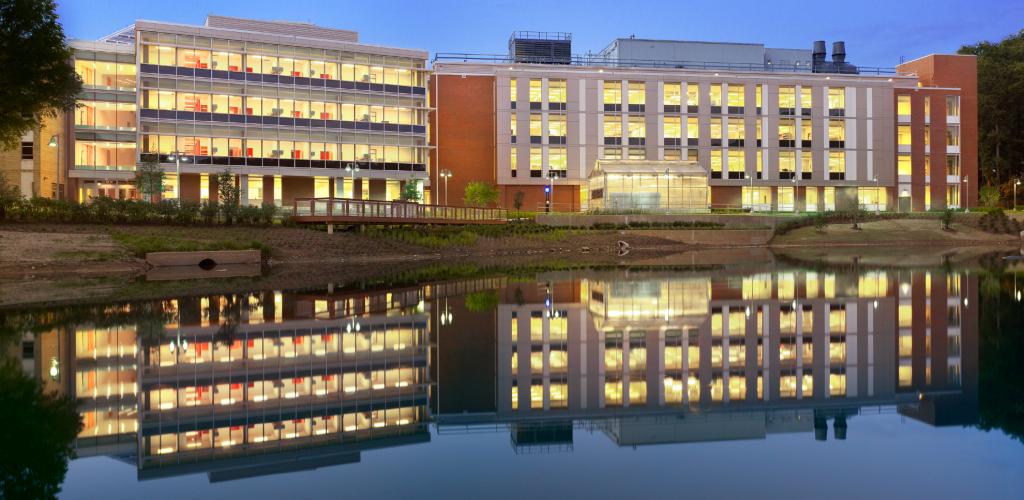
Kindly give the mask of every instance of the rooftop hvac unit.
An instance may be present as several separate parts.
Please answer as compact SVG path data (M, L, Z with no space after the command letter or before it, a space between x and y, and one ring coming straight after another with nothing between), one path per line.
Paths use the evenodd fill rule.
M519 63L562 64L571 64L572 60L571 45L571 34L562 32L543 32L519 31L512 34L509 40L509 58L513 61Z

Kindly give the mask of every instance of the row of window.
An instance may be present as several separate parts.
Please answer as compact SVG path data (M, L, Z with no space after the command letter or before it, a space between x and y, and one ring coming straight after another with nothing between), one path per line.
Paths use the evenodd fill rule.
M912 146L912 134L910 125L897 125L897 144L900 146ZM946 125L945 144L948 146L960 146L960 128L956 125ZM931 138L931 129L930 125L925 125L923 137L924 146L930 146Z
M425 113L420 110L408 107L357 104L260 97L166 91L167 90L147 90L142 93L142 107L148 109L169 110L259 116L268 116L330 120L355 121L412 125L422 125L425 121Z
M169 46L145 44L141 48L141 63L146 64L226 71L360 82L421 87L425 85L425 76L415 69L390 67L365 64L341 63L324 60L308 59L270 55L246 54L225 51L178 48Z
M424 148L401 146L389 146L373 144L345 144L267 139L248 139L199 137L144 134L142 138L141 152L167 154L177 151L189 156L207 156L328 160L408 163L425 163L426 155Z
M945 95L946 107L946 116L960 116L960 101L959 96L953 95ZM897 116L909 116L911 113L911 95L897 95ZM923 112L926 119L931 116L931 96L924 96L923 101Z

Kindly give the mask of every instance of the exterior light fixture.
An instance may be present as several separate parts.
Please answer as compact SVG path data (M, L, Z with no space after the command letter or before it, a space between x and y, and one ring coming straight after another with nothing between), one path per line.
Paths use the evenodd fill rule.
M59 380L60 374L60 363L57 357L51 357L50 361L49 374L50 378L55 381Z

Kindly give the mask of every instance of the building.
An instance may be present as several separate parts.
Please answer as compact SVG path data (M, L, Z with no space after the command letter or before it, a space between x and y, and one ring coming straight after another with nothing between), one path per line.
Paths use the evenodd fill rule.
M57 167L58 156L63 149L56 147L62 135L60 129L63 120L59 117L53 118L43 118L41 126L24 134L18 146L8 150L0 150L0 181L8 186L16 187L21 194L27 197L57 198L66 184L66 173Z
M164 197L195 202L217 199L216 174L227 171L234 175L243 203L289 205L295 198L331 196L386 200L397 199L404 183L414 182L421 190L427 182L427 52L362 44L355 32L300 23L259 21L210 15L202 27L142 20L97 42L75 42L76 66L85 84L80 107L74 111L73 140L65 144L75 160L70 164L71 194L83 202L94 196L138 197L130 182L139 163L157 162L167 174Z
M431 119L435 166L452 171L452 191L459 194L468 182L479 180L497 183L503 206L512 207L518 198L525 209L543 209L550 201L556 210L585 210L590 206L585 183L598 160L696 160L706 170L710 189L708 207L790 211L819 211L852 209L921 210L964 206L975 201L977 171L976 70L971 56L933 55L889 69L857 67L847 62L845 44L835 43L831 60L826 60L825 42L816 42L812 50L766 48L762 45L645 40L617 39L599 54L543 62L507 56L436 55L430 89L437 110Z

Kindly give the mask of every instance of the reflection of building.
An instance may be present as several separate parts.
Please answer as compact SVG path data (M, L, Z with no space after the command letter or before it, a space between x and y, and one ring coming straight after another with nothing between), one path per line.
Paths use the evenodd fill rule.
M469 415L437 408L439 424L509 423L517 436L528 423L537 436L573 421L588 421L623 444L763 437L770 432L811 431L823 439L830 419L837 438L846 438L847 419L869 406L872 411L899 411L938 424L949 420L955 408L959 420L969 419L975 405L977 319L965 300L976 281L960 274L876 272L856 274L806 271L780 271L736 276L683 275L666 273L591 274L584 278L554 276L544 288L506 293L497 313L497 393L491 410ZM565 432L551 432L552 439L566 437Z
M126 326L94 326L85 322L69 328L64 390L80 399L84 427L77 441L78 455L113 454L138 464L140 479L203 471L214 481L357 461L361 450L427 441L429 381L428 374L429 326L422 288L408 290L373 294L320 293L304 295L275 292L166 300L156 306L160 320L137 319ZM37 349L45 358L52 342L45 334ZM123 312L130 316L129 309L146 307L128 304Z

